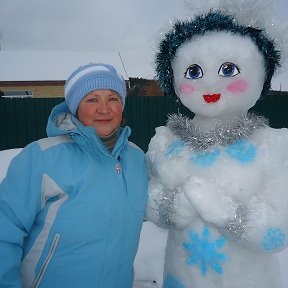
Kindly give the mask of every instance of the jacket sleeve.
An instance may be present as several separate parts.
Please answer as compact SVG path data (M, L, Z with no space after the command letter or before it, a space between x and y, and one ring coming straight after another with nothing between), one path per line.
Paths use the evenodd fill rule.
M11 162L6 176L0 185L0 287L21 287L20 272L22 253L22 248L24 239L29 233L37 213L41 208L42 158L40 148L36 142L30 144L19 153Z

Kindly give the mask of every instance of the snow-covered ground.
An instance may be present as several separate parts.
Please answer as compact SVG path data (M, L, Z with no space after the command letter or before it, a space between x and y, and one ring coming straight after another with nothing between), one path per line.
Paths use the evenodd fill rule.
M158 288L162 286L162 277L164 261L164 254L167 235L165 231L159 229L153 224L149 222L145 222L143 226L139 247L135 262L135 283L133 288ZM8 150L0 151L0 183L4 177L7 171L7 168L12 158L19 153L21 149L12 149ZM283 283L288 283L288 249L287 249L279 254L279 259ZM284 288L288 287L288 284L283 286Z

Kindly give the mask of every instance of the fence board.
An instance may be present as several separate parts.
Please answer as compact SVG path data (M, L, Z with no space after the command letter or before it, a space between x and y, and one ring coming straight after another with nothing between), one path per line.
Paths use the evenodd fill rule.
M62 101L62 98L28 98L14 99L0 98L0 129L1 133L0 144L0 150L23 147L29 143L40 138L46 137L46 129L47 119L53 107ZM192 113L182 105L173 101L166 97L161 96L157 97L131 96L127 98L124 111L124 118L126 122L132 129L130 140L136 144L146 152L151 138L155 132L155 128L166 123L168 114L179 112L190 117L194 117ZM258 102L252 110L266 117L270 120L270 125L275 128L288 127L288 119L287 115L288 101L287 93L277 93L273 92L261 101Z

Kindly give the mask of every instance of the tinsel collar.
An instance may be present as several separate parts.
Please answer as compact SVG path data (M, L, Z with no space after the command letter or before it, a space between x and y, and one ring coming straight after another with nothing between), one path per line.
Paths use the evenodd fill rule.
M224 125L216 125L214 129L209 131L205 131L198 127L194 125L192 119L178 114L173 114L168 117L167 127L171 130L173 134L177 136L186 143L186 145L195 151L199 152L203 152L211 149L214 147L224 147L230 144L234 143L243 139L248 139L252 135L261 129L268 126L268 120L261 116L251 113L246 114L248 115L244 115L240 118L236 118L228 124Z

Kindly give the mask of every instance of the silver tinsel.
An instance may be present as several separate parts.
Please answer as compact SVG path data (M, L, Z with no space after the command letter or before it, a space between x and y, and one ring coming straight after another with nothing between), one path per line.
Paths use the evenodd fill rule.
M263 128L268 126L268 121L264 117L249 113L250 114L244 115L240 118L236 118L228 124L224 125L220 125L216 124L215 128L213 130L205 131L198 127L194 125L192 119L178 114L173 114L168 117L168 121L166 126L177 136L189 147L193 150L200 153L211 149L215 147L224 147L228 145L236 142L243 139L247 139L256 132Z
M174 221L172 220L172 216L174 213L174 208L175 202L174 204L175 196L179 193L178 189L173 189L165 188L162 198L158 204L158 202L156 203L158 207L159 219L157 225L162 228L167 229L169 229L175 225Z
M228 231L228 233L229 237L233 238L235 240L247 241L248 239L247 234L248 212L247 208L243 205L241 204L237 208L233 219L228 220L224 228L227 231L223 234L227 234Z

